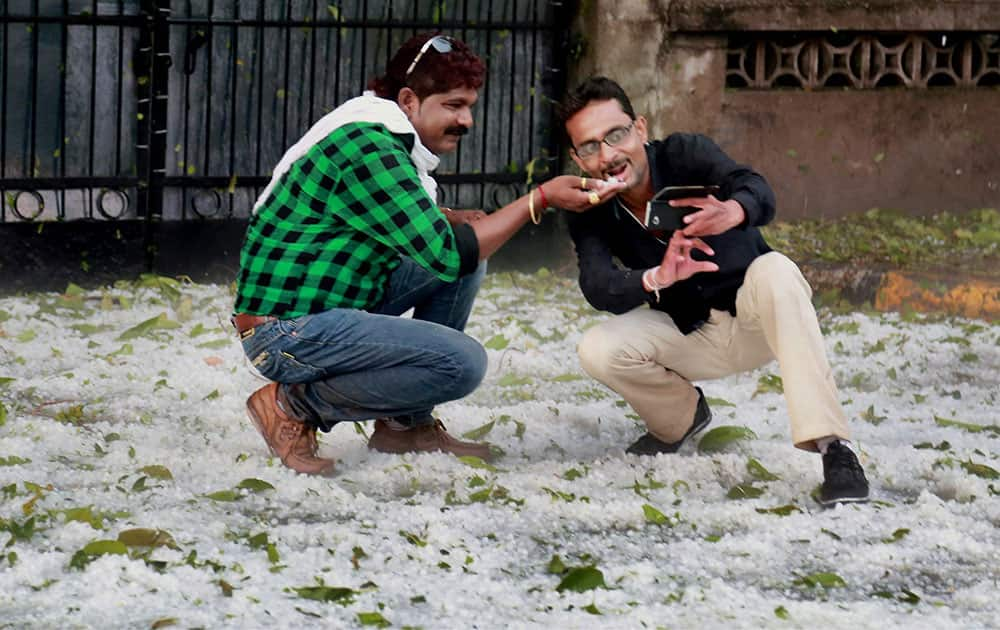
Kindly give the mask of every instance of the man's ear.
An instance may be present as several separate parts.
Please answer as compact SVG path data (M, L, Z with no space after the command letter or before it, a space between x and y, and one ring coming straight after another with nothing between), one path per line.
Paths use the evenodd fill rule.
M410 87L403 87L399 92L397 96L397 103L401 110L409 117L418 110L420 103L420 99Z
M640 116L636 117L635 124L637 135L640 141L644 143L648 141L648 135L647 122L644 116Z

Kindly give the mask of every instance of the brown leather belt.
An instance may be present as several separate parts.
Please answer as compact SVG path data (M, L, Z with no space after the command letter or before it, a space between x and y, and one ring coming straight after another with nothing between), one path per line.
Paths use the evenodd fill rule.
M247 314L236 314L230 319L239 334L242 338L246 332L265 323L278 319L276 316L263 316Z

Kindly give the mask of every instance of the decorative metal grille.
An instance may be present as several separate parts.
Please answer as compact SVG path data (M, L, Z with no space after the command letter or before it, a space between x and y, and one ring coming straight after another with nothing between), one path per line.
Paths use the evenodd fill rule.
M731 36L727 53L726 87L740 89L795 88L809 90L831 88L875 89L900 87L911 88L951 87L984 88L1000 86L1000 34L948 33L944 34L812 33L791 34L783 33L755 34L749 37Z
M560 153L549 105L561 93L566 74L565 35L575 5L565 0L479 0L447 3L405 0L0 0L0 227L6 222L90 219L191 220L245 218L283 152L323 114L361 92L401 43L417 32L439 31L458 36L488 62L488 77L479 95L474 126L457 151L444 156L436 174L440 202L452 207L491 208L490 203L502 205L522 194L529 169L536 181L557 173Z

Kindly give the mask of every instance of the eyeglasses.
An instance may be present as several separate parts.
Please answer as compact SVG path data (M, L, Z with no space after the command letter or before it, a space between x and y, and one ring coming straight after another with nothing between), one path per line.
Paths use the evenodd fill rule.
M586 142L573 149L580 159L587 159L597 154L600 150L602 142L610 147L613 147L621 143L630 133L634 125L634 121L626 126L613 128L599 141L595 140Z
M404 78L408 78L415 68L422 57L432 45L438 53L443 54L453 51L452 39L444 35L436 35L425 42L422 46L405 73Z

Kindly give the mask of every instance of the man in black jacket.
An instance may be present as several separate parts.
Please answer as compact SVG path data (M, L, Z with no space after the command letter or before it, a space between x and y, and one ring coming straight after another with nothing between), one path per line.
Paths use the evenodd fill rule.
M573 159L589 178L624 181L624 190L604 204L595 195L593 211L568 217L580 267L580 286L592 306L617 315L586 332L577 348L583 367L591 376L618 392L644 421L648 431L626 450L642 456L673 452L710 422L711 413L702 391L690 383L754 369L776 358L781 370L794 444L801 449L823 453L824 480L819 499L825 505L868 499L868 481L848 441L848 428L827 359L808 284L793 261L770 249L757 228L773 220L775 209L774 193L761 175L733 161L712 140L700 135L675 133L660 141L648 141L645 118L636 116L627 96L617 82L594 76L568 95L560 107ZM658 232L646 228L647 203L664 187L718 185L718 193L670 201L671 206L699 209L683 218L682 229Z

